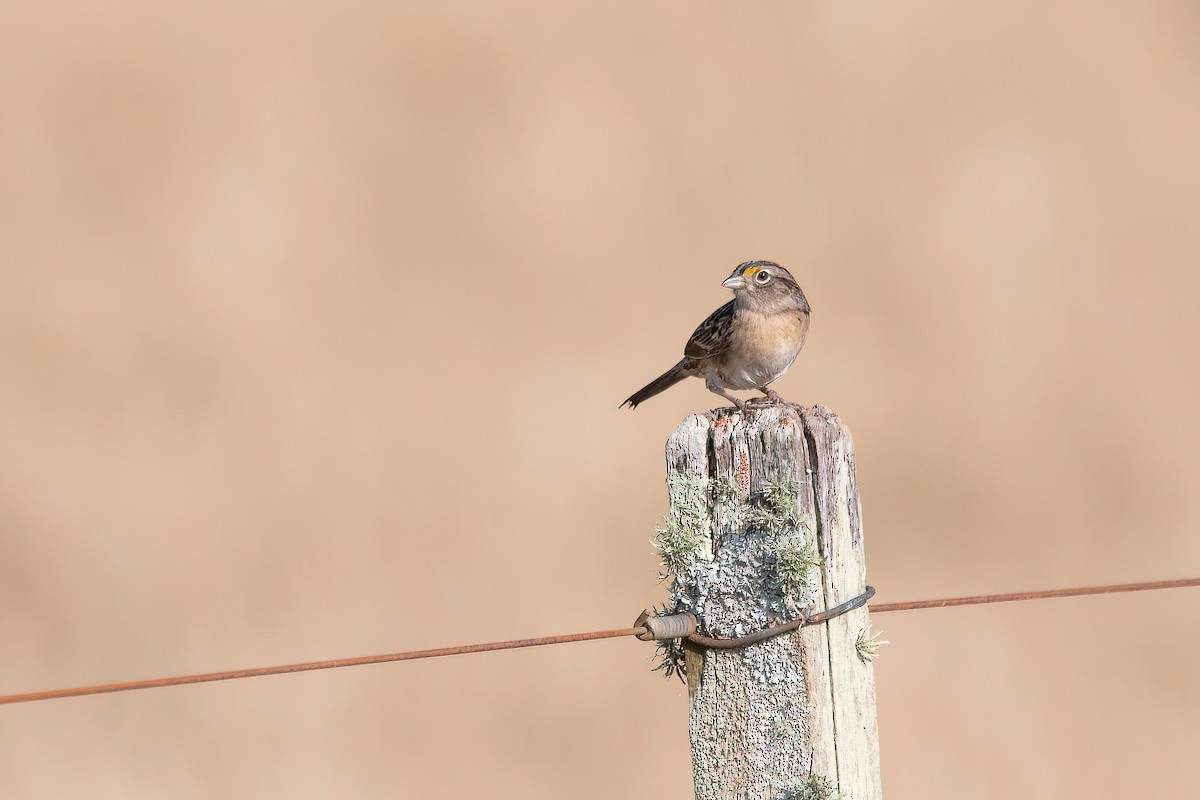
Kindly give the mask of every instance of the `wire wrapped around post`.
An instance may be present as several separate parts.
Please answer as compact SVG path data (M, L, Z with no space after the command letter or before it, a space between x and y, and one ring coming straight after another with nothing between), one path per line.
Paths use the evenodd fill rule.
M767 627L743 636L728 638L714 638L697 634L698 620L694 614L688 612L655 616L647 609L634 621L634 628L645 628L644 632L635 635L641 641L651 641L673 639L686 639L697 646L720 649L735 649L769 639L804 627L825 622L864 606L876 593L874 587L867 586L864 592L858 596L827 610L810 614L788 622Z

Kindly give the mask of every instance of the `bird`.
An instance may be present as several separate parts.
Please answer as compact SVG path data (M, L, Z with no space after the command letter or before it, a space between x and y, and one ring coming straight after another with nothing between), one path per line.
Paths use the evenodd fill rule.
M791 273L776 262L758 260L740 263L721 285L734 291L734 299L719 308L697 327L685 346L683 359L620 404L632 409L688 377L703 377L709 390L729 400L744 413L752 402L784 403L783 398L769 385L787 372L801 351L808 334L811 314L809 302ZM732 390L760 390L765 397L745 401L728 392Z

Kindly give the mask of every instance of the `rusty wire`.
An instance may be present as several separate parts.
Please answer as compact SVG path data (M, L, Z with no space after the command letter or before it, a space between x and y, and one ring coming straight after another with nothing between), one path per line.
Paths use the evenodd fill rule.
M173 686L373 664L412 660L640 635L648 633L645 626L477 644L443 648L227 671L6 695L0 695L0 705ZM868 610L878 613L898 611L1102 594L1200 586L1200 578L1183 579L1004 594L987 595L871 605ZM841 608L837 607L808 618L812 624L826 620ZM768 629L771 636L779 631Z
M0 696L0 705L99 694L282 674L458 655L630 636L643 632L643 628L627 628L526 639L503 641L427 650L348 658L182 676L7 695Z
M983 595L933 600L872 604L869 608L873 613L987 604L1027 600L1060 598L1102 594L1132 592L1173 588L1182 588L1200 586L1200 578L1183 579L1050 590L1001 594Z
M874 596L876 590L869 585L862 594L845 602L824 611L814 613L789 622L768 627L743 636L732 638L717 638L704 636L694 632L686 636L689 641L703 647L721 649L734 649L765 640L802 627L822 623L847 613L864 605Z

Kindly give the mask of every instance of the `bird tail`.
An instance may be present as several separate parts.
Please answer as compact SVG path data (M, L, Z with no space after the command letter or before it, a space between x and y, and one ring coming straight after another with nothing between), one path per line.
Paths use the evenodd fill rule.
M691 375L691 365L688 359L684 359L628 398L621 406L629 405L633 409L648 399L662 392L687 377Z

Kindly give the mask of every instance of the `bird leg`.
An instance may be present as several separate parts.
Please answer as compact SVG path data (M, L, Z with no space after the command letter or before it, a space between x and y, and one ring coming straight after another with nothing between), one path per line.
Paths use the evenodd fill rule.
M766 402L774 404L785 404L786 402L778 392L768 386L764 386L759 389L766 397Z
M748 414L750 410L750 403L729 393L721 387L709 384L708 388L713 392L732 402L739 412L744 414Z

